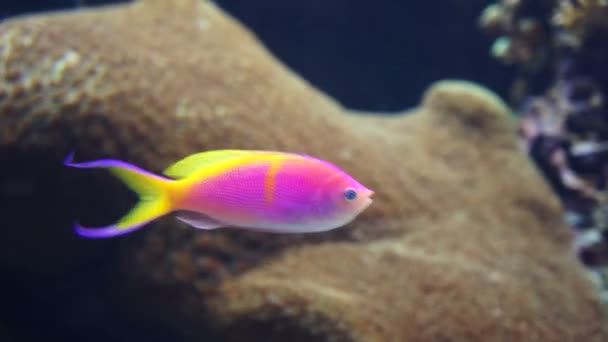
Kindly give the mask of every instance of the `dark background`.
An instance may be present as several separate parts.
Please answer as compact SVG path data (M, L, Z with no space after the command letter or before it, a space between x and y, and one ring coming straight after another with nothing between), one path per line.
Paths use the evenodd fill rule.
M440 79L453 78L465 79L481 83L505 97L514 71L494 61L489 54L491 39L477 29L477 17L490 0L447 0L425 1L381 0L374 1L350 0L316 0L296 1L274 0L218 0L217 3L255 32L272 52L299 74L349 108L373 111L397 111L416 105L430 83ZM125 1L96 0L92 1L45 0L1 0L0 5L0 16L4 18L21 14L60 9L74 9L80 6L94 6Z

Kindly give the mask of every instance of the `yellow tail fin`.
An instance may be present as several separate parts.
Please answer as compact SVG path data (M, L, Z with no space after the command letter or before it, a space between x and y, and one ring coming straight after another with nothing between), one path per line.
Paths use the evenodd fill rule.
M95 228L84 227L75 223L75 229L78 234L85 237L96 238L112 237L128 233L140 228L149 222L172 211L172 204L168 194L170 186L173 180L156 175L130 164L117 160L106 159L80 163L76 163L72 161L73 154L69 154L64 163L64 164L71 167L82 168L106 168L114 175L121 180L131 189L139 195L139 202L122 218L115 224L110 226Z

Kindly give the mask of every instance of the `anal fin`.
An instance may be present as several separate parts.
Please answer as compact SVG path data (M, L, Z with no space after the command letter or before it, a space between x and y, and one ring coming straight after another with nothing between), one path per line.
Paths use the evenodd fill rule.
M177 219L195 228L208 230L222 227L226 226L224 224L209 217L203 214L197 212L191 211L180 211L176 216Z

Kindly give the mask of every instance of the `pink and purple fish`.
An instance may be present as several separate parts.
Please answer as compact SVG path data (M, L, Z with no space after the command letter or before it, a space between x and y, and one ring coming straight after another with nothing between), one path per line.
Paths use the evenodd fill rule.
M114 225L96 228L88 228L75 223L75 230L79 235L90 238L107 238L129 233L166 214L174 213L178 219L196 228L209 229L224 227L234 227L252 230L279 233L304 233L325 231L340 227L350 222L371 204L373 192L333 164L313 157L298 154L264 151L218 150L193 154L167 168L163 173L166 177L154 174L122 161L108 159L79 163L73 162L73 154L68 155L64 165L79 168L106 168L139 195L140 200L135 207Z

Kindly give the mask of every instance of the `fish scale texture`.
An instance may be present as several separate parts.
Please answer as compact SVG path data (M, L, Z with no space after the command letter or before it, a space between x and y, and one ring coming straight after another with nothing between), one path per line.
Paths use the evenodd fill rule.
M518 151L508 110L496 96L476 85L460 81L442 81L431 86L417 108L396 117L349 112L302 80L273 57L251 33L210 2L190 0L147 0L128 5L13 19L0 24L0 159L11 166L0 175L2 185L18 178L26 190L18 200L6 190L0 200L14 229L2 231L0 262L15 269L61 274L111 254L112 280L97 282L96 295L103 293L112 309L132 315L104 315L99 325L87 327L92 335L116 325L116 320L160 322L185 340L197 341L212 333L219 340L307 341L312 339L332 341L605 341L599 297L569 249L570 237L561 219L560 206L529 161ZM73 147L82 160L112 156L158 172L174 161L194 152L224 148L279 150L311 154L333 162L376 192L374 204L347 227L323 234L288 236L229 230L203 231L188 228L172 219L164 219L131 236L102 243L75 239L70 231L69 216L80 215L68 206L92 186L109 191L117 206L122 203L118 191L101 175L87 182L54 165ZM18 215L34 208L40 214L33 217ZM55 201L52 212L40 197Z

